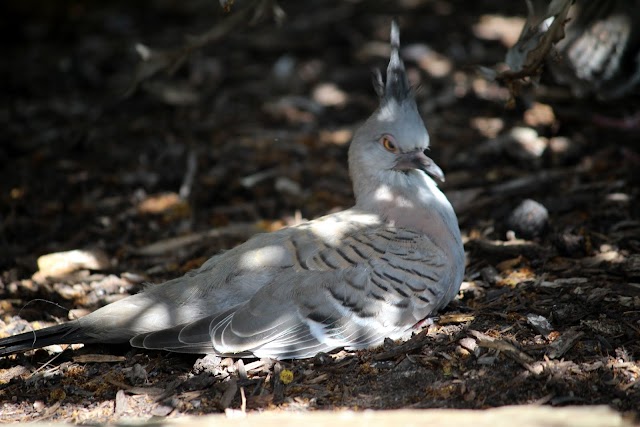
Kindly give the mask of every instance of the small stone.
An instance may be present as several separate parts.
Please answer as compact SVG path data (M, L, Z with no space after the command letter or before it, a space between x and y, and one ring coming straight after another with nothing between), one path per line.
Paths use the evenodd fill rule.
M499 273L494 266L488 266L483 268L480 272L482 279L487 283L494 285L499 281L502 279Z
M545 138L539 136L535 129L524 127L514 127L509 133L509 143L505 145L506 151L515 158L524 161L535 162L539 160L546 149L549 141Z
M143 384L147 379L147 372L140 364L136 363L126 374L128 379L132 385Z
M222 365L222 360L220 357L213 354L209 354L204 357L197 360L193 366L193 370L197 373L208 373L212 375L218 375L225 369Z
M549 215L547 210L542 204L530 199L526 199L517 207L513 211L507 220L507 226L517 234L517 236L528 239L540 236L545 230L547 226Z
M170 414L174 409L173 407L166 405L160 404L151 410L151 415L158 417L164 417Z
M128 406L127 397L124 391L125 390L119 390L116 394L115 403L115 413L119 415L120 415L127 411L128 410Z
M553 330L551 323L543 316L531 313L529 313L526 317L529 324L540 334L546 338L550 335Z
M99 249L89 249L87 250L73 250L65 252L59 252L43 255L38 258L37 262L40 274L45 277L60 277L82 269L97 270L103 270L109 268L111 264L106 253Z
M585 240L583 236L570 233L563 233L554 236L552 240L554 244L558 250L562 255L573 257L582 257L586 255Z
M477 343L475 339L468 337L464 337L466 338L462 338L459 342L460 348L464 349L465 350L477 357L480 355L481 350Z

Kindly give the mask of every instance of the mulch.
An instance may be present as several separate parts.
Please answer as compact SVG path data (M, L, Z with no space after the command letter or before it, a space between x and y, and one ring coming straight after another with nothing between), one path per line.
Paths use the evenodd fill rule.
M49 421L82 423L219 413L335 410L452 408L483 409L512 405L605 405L633 420L640 416L640 229L638 129L607 126L638 111L633 98L606 105L593 100L576 100L544 78L537 99L528 87L509 109L509 90L478 75L477 65L493 66L503 61L507 43L515 42L526 4L508 1L281 2L286 15L278 26L268 10L249 25L253 12L182 57L182 46L254 3L238 0L228 16L216 2L97 2L59 1L55 7L44 1L4 1L0 15L4 60L0 64L5 94L0 116L3 142L0 146L0 337L61 322L193 269L218 252L240 243L250 236L349 207L354 202L345 159L353 129L377 106L370 80L372 68L385 66L389 20L399 16L407 65L432 141L431 154L446 173L445 191L457 210L467 253L466 279L455 302L406 342L386 342L381 348L357 352L341 351L300 361L237 360L136 350L126 346L56 346L0 359L0 410L2 422ZM64 261L71 250L83 251L83 262L57 270L38 257L54 254ZM155 62L141 64L135 46L145 55L150 48Z

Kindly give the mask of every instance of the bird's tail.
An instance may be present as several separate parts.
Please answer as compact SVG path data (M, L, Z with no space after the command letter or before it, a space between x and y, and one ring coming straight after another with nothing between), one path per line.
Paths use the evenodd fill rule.
M0 357L19 352L55 344L92 343L126 343L134 336L173 327L179 324L192 322L196 320L197 310L188 310L189 306L186 302L187 297L182 296L191 288L177 286L178 292L160 290L144 292L128 297L107 305L86 316L70 322L38 330L0 339ZM165 283L170 284L175 282L170 281ZM180 284L180 278L176 284Z
M76 321L66 323L34 331L24 333L0 339L0 357L32 349L41 348L49 345L58 344L68 344L91 341L90 337L85 334L79 326Z

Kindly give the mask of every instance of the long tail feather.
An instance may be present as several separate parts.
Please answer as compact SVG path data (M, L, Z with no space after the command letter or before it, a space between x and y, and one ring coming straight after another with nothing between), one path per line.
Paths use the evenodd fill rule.
M0 339L0 357L32 349L41 348L49 345L58 344L68 344L91 341L87 336L86 336L75 322L70 322L34 331L28 332Z

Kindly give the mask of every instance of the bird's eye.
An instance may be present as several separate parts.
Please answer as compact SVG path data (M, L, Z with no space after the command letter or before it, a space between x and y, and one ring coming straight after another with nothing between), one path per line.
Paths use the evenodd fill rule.
M390 152L395 153L399 150L398 149L392 137L388 135L386 135L382 137L380 141L383 146L386 150Z

